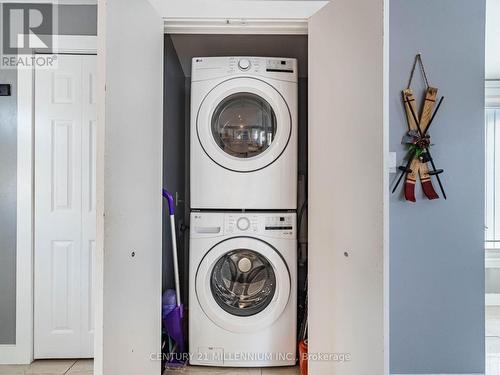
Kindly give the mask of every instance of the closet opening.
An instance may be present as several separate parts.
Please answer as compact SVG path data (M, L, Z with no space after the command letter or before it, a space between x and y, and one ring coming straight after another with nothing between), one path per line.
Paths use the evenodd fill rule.
M293 265L285 266L283 271L272 262L273 253L269 252L269 257L263 256L267 250L260 252L250 248L252 243L242 252L229 251L214 258L213 275L214 282L207 286L207 292L222 293L216 301L221 310L229 314L236 309L241 316L265 318L265 312L279 294L274 288L283 286L280 277L285 271L290 279L290 293L296 296L295 347L297 351L299 341L307 338L307 295L308 227L307 211L308 193L307 189L308 173L308 35L244 34L164 34L164 113L163 142L163 187L172 193L175 207L175 227L178 255L180 297L185 311L183 328L188 352L195 356L199 353L216 358L214 365L227 366L225 362L217 362L221 353L218 348L192 348L189 341L189 320L193 318L191 302L196 289L189 277L195 267L190 261L190 233L193 229L193 215L209 215L209 221L224 213L220 227L211 225L213 231L219 230L226 235L233 219L235 228L247 228L240 216L244 214L250 230L262 223L267 228L276 228L273 233L287 232L294 238L296 250ZM191 105L192 61L196 57L238 57L239 64L258 64L259 58L276 58L277 70L282 72L295 58L297 66L296 125L294 129L296 140L295 153L297 168L294 178L296 201L291 209L254 210L245 207L226 210L216 207L205 209L193 207L190 193L194 186L190 183L193 172L190 168L191 146L195 135L191 134L193 110ZM175 290L172 241L168 202L164 199L163 216L162 247L163 259L162 291ZM246 295L244 302L228 302L226 297L237 292L237 288L230 289L227 295L222 290L233 265L237 266L238 278L253 267L257 270L256 283L247 282L247 287L261 289L262 294ZM225 106L227 118L220 121L230 122L233 110L240 111L238 116L252 108L259 108L258 121L272 129L274 121L279 121L280 114L274 115L270 109L273 105L271 97L269 105L254 96L248 96ZM248 139L259 141L264 145L262 155L266 152L272 132L260 133L230 130L237 142L217 147L232 147L234 160L238 159L240 153L253 153L249 157L256 157L255 144L248 146ZM287 256L275 244L276 265ZM222 189L232 190L223 179L219 182ZM249 329L238 326L244 338ZM223 348L222 357L231 351L231 347ZM240 232L236 229L233 237L242 237ZM270 335L268 341L277 340L277 336ZM255 367L265 367L258 360ZM265 71L273 71L273 67L267 66ZM168 342L162 342L163 348L168 347ZM248 308L241 308L243 303L248 303ZM292 296L286 302L293 301Z

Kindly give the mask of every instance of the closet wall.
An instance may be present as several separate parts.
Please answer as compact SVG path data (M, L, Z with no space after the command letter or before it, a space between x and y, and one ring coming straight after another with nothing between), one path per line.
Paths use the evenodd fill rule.
M186 123L185 101L185 77L170 36L165 35L164 42L164 105L163 154L163 187L167 189L178 198L175 214L177 228L184 223L185 217L186 200L185 195L186 187L185 178L188 174L189 161L185 158L187 133L189 127ZM170 223L168 216L168 205L166 199L163 199L163 210L164 216L162 228L163 272L163 278L162 289L174 288ZM180 250L185 248L184 236L178 236L178 246ZM186 251L180 251L181 263L184 263L183 255Z

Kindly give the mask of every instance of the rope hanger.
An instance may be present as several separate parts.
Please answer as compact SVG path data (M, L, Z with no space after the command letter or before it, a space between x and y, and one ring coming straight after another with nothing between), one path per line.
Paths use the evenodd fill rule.
M410 75L409 81L406 89L410 89L414 74L417 65L418 63L427 89L430 87L429 84L423 62L420 53L415 56L415 57L414 61Z

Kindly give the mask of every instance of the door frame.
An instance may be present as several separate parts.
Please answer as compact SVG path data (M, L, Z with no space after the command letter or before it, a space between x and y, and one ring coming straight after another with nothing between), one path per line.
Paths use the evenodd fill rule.
M16 264L16 343L12 345L0 345L0 364L28 364L33 361L34 343L34 270L33 263L34 241L34 136L34 68L29 69L18 69L17 76L17 204L17 241ZM80 54L97 54L97 36L59 35L57 39L58 46L53 53ZM37 50L33 50L32 55L36 54Z
M485 82L485 107L490 108L496 108L500 107L500 80L496 79L487 79Z

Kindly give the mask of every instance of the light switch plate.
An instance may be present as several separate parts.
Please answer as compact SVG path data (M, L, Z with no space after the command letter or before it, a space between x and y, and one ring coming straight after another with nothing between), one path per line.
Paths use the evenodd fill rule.
M0 96L11 96L11 85L9 84L0 84Z
M397 171L397 153L395 152L389 152L388 164L389 169L389 173L396 173Z

